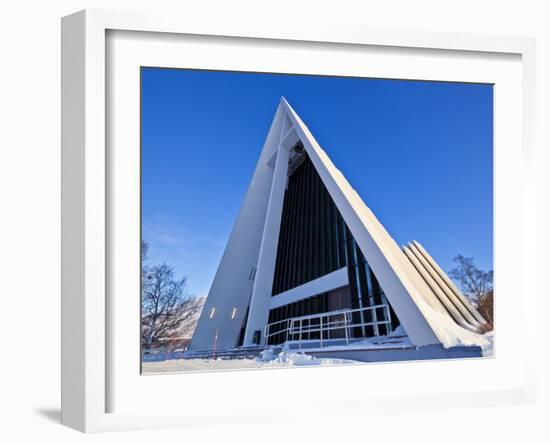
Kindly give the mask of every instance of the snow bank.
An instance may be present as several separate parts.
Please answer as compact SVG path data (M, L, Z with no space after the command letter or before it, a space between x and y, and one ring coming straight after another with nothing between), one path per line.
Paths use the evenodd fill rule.
M405 330L401 324L393 331L387 335L370 337L360 341L351 343L346 347L369 349L392 348L405 348L412 347L413 345Z
M333 344L318 348L315 349L316 352L323 352L349 350L351 349L356 350L370 350L393 349L401 349L414 347L404 328L400 324L394 331L387 335L369 337L358 341L353 341L348 344L335 345Z
M260 353L259 357L258 357L254 359L258 362L267 362L271 361L275 359L277 355L276 356L274 349L271 347L269 347Z
M266 349L259 357L255 359L258 363L262 363L266 366L305 366L328 365L353 363L357 362L343 359L321 358L317 358L300 352L282 351L276 355L275 354L272 349Z

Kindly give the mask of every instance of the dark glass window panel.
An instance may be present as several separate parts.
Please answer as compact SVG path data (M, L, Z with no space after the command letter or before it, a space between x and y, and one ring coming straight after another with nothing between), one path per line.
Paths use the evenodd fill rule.
M308 156L289 178L287 189L285 193L272 294L276 295L334 271L347 265L351 303L350 308L360 308L374 305L389 304L365 258L358 246ZM281 310L280 318L289 318L326 311L328 305L326 296L321 295L314 301L292 303ZM363 326L354 328L353 336L363 337L375 335L377 329L380 334L390 333L390 329L381 323L377 326ZM367 311L353 316L353 321L357 323L384 320L388 319L386 313L377 309L377 311ZM400 324L390 305L391 330Z
M342 236L337 230L345 226L327 190L308 157L303 162L290 177L284 199L273 286L273 296L346 266L345 260L337 257L342 255L341 250L345 246L338 243Z

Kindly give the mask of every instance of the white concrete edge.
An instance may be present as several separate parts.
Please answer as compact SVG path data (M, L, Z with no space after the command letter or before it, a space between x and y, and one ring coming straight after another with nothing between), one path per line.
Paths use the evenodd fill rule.
M347 267L343 267L339 269L296 287L276 295L271 298L271 308L275 308L295 302L329 291L348 285L349 281L348 280Z

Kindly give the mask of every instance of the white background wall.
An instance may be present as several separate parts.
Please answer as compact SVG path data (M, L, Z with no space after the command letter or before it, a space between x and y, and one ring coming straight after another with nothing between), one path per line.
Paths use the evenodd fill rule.
M227 1L158 1L126 0L50 1L12 0L0 6L0 141L0 318L0 332L4 342L0 351L0 437L4 440L82 440L85 436L59 425L60 292L60 17L85 7L136 10L158 10L166 8L174 13L227 15L270 16L274 20L285 20L290 14L308 20L357 24L375 27L435 30L533 36L538 38L539 143L548 149L539 165L541 184L548 188L548 179L542 176L548 167L550 104L549 84L550 72L550 15L543 1L472 1L448 2L439 0L349 1L314 2L285 0L266 2L237 0ZM298 422L202 429L95 435L94 440L160 440L166 438L182 440L297 440L301 438L328 440L368 439L392 440L397 439L448 440L548 440L549 385L548 377L540 379L541 402L535 406L429 412L413 411L409 414L381 415L358 422L348 422L343 419L319 422ZM542 372L550 373L547 344L541 342L539 363ZM543 275L543 251L548 244L548 232L541 232L541 246L539 250L539 275ZM538 314L549 308L548 293L541 293ZM550 225L547 211L540 211L539 226Z

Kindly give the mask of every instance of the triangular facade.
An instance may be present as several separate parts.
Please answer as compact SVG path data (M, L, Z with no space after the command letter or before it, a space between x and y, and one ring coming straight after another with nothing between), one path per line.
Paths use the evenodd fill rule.
M241 346L279 344L287 340L345 340L390 334L400 323L414 346L438 344L448 346L475 333L484 321L420 244L413 242L403 249L399 247L333 163L289 104L282 98L215 277L191 343L191 350L213 350Z

